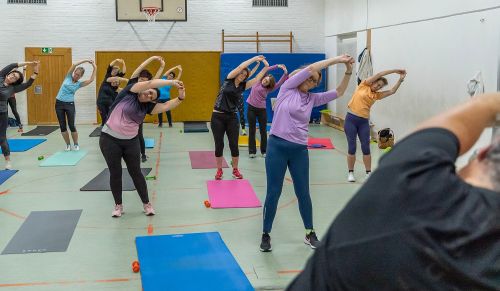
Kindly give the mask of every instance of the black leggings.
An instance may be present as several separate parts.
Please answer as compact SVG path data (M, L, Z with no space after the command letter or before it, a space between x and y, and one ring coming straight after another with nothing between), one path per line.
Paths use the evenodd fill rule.
M97 105L101 118L101 126L105 126L104 125L106 122L109 114L110 108L112 104L110 104L98 103Z
M0 146L2 150L4 156L9 156L10 154L10 150L6 135L7 131L8 123L8 112L0 112Z
M166 114L169 125L170 126L172 126L172 121L171 112L170 110L165 112ZM161 112L162 113L158 113L158 119L159 125L162 125L163 123L163 113ZM157 103L165 103L170 100L158 100Z
M260 150L262 154L266 154L267 142L267 115L266 108L258 108L248 104L247 117L249 125L249 154L256 154L256 121L258 121L261 140Z
M101 133L99 144L102 153L104 157L110 172L110 186L116 204L122 204L122 168L121 163L122 157L125 162L128 171L136 188L142 202L145 204L149 202L147 186L146 181L141 171L140 164L139 147L139 140L137 136L130 140L118 139L111 136L105 133Z
M66 119L71 132L76 132L75 123L75 115L76 115L74 102L65 102L58 100L56 100L55 108L57 117L60 127L61 132L66 132L67 130L66 123Z
M16 102L16 98L15 97L11 97L9 98L8 99L8 103L16 120L19 126L20 124L21 126L21 122L19 114L17 110Z
M211 119L211 128L213 135L215 143L215 157L223 157L224 141L224 135L226 132L228 139L232 158L233 157L238 157L239 155L238 143L239 133L239 127L238 118L236 113L221 113L213 112Z
M139 126L138 135L140 146L140 152L142 156L145 156L145 142L143 134L143 124L142 122Z

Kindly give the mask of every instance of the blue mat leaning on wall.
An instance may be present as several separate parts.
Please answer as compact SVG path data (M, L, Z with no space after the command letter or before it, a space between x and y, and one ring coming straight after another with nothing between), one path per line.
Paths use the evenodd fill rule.
M270 65L279 64L284 64L287 68L289 73L302 66L310 64L325 59L325 54L315 53L260 53L265 56ZM226 53L221 54L220 69L220 79L222 84L224 80L230 71L238 66L242 62L256 55L261 55L254 53ZM271 107L271 98L274 98L278 95L279 89L268 95L267 102L267 116L268 122L272 122L273 114ZM324 71L322 75L322 81L317 88L316 88L310 92L321 92L326 91L326 72ZM314 108L311 115L311 120L320 120L320 110L325 109L326 105ZM246 100L250 92L250 89L244 92L245 117L246 119L247 105ZM279 69L271 72L278 81L282 73ZM257 74L263 66L262 63L256 73Z

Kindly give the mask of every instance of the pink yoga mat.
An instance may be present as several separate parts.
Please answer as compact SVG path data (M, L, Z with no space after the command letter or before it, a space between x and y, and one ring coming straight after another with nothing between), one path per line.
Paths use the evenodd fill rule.
M189 151L189 155L191 163L192 169L217 169L214 151ZM223 161L223 165L222 163L223 168L228 168L228 165L224 158Z
M312 137L308 138L308 148L311 149L333 149L335 148L332 143L330 138L310 138ZM323 147L315 147L315 145L323 145Z
M260 201L257 197L249 181L244 179L240 180L221 180L217 181L215 180L207 181L208 194L211 208L247 208L260 207L262 206Z

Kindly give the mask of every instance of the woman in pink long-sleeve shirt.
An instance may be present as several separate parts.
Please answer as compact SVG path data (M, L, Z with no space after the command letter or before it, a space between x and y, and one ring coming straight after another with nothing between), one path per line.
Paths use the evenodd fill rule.
M266 101L268 95L280 87L288 77L288 73L286 67L283 65L277 65L269 66L268 62L264 60L264 67L255 78L259 81L252 86L251 91L247 100L248 105L247 118L249 125L249 158L256 158L256 142L255 138L256 134L256 122L258 119L261 141L260 148L262 157L266 157L267 141L267 120ZM282 69L284 72L278 83L276 83L273 75L267 73L278 68Z
M352 70L353 58L347 55L343 55L314 63L294 74L282 85L274 108L274 116L271 128L266 160L267 191L264 209L263 233L260 250L264 252L271 251L270 234L283 184L285 174L288 167L293 180L295 193L298 199L299 208L306 232L304 242L312 248L316 248L319 243L313 227L312 205L309 190L309 162L307 145L308 133L308 124L313 107L325 104L343 95L347 87ZM346 71L344 77L336 90L320 93L310 93L309 91L317 86L321 80L321 70L329 66L343 62L346 66Z

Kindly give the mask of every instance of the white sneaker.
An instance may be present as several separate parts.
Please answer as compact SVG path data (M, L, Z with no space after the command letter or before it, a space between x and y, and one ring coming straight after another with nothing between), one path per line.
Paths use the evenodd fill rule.
M75 151L79 151L80 147L79 149L79 144L78 146L77 144L73 146L73 150Z
M121 217L123 212L123 206L121 203L120 205L116 204L112 213L112 217Z
M67 151L71 151L71 145L67 145L66 149L64 150Z
M11 161L6 161L5 168L7 170L13 169L12 168L12 166Z
M256 154L249 154L249 158L253 158L252 159L256 157Z
M150 216L155 215L155 211L150 202L146 204L143 204L144 210L144 212L146 216Z
M353 172L349 172L348 175L348 182L355 182L356 180L354 176Z
M371 174L371 172L367 172L369 173L366 173L365 180L369 178Z
M262 157L265 158L266 158L266 153L261 154Z

